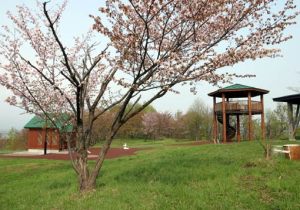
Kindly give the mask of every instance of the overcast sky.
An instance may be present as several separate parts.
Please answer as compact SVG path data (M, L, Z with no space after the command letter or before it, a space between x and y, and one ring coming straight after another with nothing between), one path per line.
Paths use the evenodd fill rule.
M224 69L229 72L256 74L256 78L237 79L232 82L269 90L271 92L265 96L265 107L272 109L276 107L276 103L272 102L272 98L295 93L287 88L290 87L300 87L300 19L298 16L297 20L298 24L293 26L288 29L288 33L292 34L294 38L285 43L281 44L279 47L282 51L283 58L268 59L264 59L242 63L229 68ZM66 40L85 32L91 27L92 21L88 16L90 14L97 14L97 11L102 1L95 0L81 1L70 0L63 18L61 32ZM153 104L158 111L169 111L173 113L179 110L186 111L196 98L201 98L207 105L212 106L212 99L206 94L218 89L204 82L198 84L198 94L194 95L189 92L189 87L184 87L178 86L177 89L181 91L181 94L177 95L171 93ZM13 128L21 129L24 125L32 116L24 113L23 110L10 106L4 101L9 94L4 88L0 86L0 132ZM14 12L16 6L24 3L32 8L36 7L34 1L32 0L0 0L1 5L0 10L0 25L9 25L10 23L6 15L7 10ZM300 8L300 1L296 0L298 8ZM231 84L224 84L225 87Z

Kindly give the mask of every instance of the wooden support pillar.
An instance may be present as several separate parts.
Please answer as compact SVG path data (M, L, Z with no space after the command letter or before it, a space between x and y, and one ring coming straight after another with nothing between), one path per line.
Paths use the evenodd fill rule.
M237 117L237 140L239 143L241 139L240 132L240 117L238 113L236 117Z
M251 97L251 93L249 90L248 95L248 139L251 140L252 140L252 110Z
M297 104L296 108L291 102L287 102L288 118L289 140L291 141L295 141L295 134L300 121L300 104ZM294 109L295 108L297 109Z
M295 140L293 124L294 124L293 114L294 116L293 109L293 104L288 102L287 104L288 116L288 128L289 140L291 141Z
M48 141L47 137L48 139L47 130L47 117L45 117L45 121L44 130L45 134L44 139L44 155L48 154L47 153L48 145Z
M48 139L46 138L48 138L47 131L47 127L45 127L44 130L44 155L47 155Z
M225 99L225 95L226 94L222 93L222 113L223 119L222 117L223 125L223 143L226 143L227 142L226 129L226 108Z
M218 133L217 126L217 120L216 105L216 98L214 95L213 100L213 139L214 143L217 143L217 137Z
M263 95L260 95L261 105L261 133L262 137L261 137L263 141L265 138L265 126L264 111L264 102Z

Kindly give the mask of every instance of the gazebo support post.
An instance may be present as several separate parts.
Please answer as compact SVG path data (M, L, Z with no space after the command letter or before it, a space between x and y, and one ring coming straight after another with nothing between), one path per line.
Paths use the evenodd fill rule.
M295 141L294 128L294 121L296 121L292 118L294 118L293 108L293 104L288 102L287 104L288 114L288 119L289 135L289 140L291 141Z
M236 115L237 119L237 140L239 143L241 139L240 132L240 118L239 114Z
M296 112L294 116L294 127L293 125L294 129L293 134L295 138L296 131L298 126L299 126L300 120L300 104L297 104Z
M252 110L251 97L251 93L249 90L248 95L248 139L251 140L252 140Z
M213 97L213 140L216 145L217 141L217 136L218 132L217 127L217 120L216 105L216 97Z
M260 95L261 105L261 111L262 109L261 116L261 135L262 135L261 137L263 141L265 138L265 127L264 112L264 102L263 95Z
M225 95L226 94L222 93L222 113L223 119L222 117L223 125L223 143L226 143L227 142L226 129L226 121L227 123L226 118L226 108L225 99Z

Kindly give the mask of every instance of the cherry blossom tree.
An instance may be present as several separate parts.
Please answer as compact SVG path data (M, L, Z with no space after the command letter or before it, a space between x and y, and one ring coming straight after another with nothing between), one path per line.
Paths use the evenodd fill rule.
M13 21L15 28L3 27L1 42L1 70L0 83L13 92L7 101L32 113L68 113L77 133L75 154L72 159L73 167L77 174L81 191L87 191L95 188L96 181L107 152L115 135L125 123L153 102L169 92L178 92L176 84L190 84L192 92L196 93L196 82L205 81L214 85L229 81L235 77L246 77L251 75L239 75L235 73L222 73L221 68L251 59L277 56L280 52L272 46L285 41L292 37L283 33L286 27L293 24L297 14L293 0L276 1L272 0L150 0L136 1L106 0L105 7L99 8L100 16L91 15L95 22L92 28L103 37L99 40L108 45L102 48L94 43L93 32L88 32L84 37L76 38L73 46L69 47L63 42L59 32L59 25L66 3L54 10L49 10L46 3L39 4L40 12L35 14L25 6L19 6L16 15L8 13L9 18ZM92 167L88 165L88 149L94 142L92 131L94 120L115 107L116 111L101 151ZM29 48L31 53L23 49Z
M160 113L156 112L153 112L149 113L145 113L142 118L143 131L147 138L152 139L156 139L160 137L159 130L159 124Z
M151 112L149 113L145 113L142 118L142 124L144 129L143 130L145 135L150 138L155 139L157 138L157 133L156 129L158 122L158 117L159 113L155 112Z
M157 112L148 112L143 115L142 120L143 129L144 133L148 138L152 139L156 139L166 137L168 138L171 137L174 127L173 129L174 120L171 114L168 112L161 113Z

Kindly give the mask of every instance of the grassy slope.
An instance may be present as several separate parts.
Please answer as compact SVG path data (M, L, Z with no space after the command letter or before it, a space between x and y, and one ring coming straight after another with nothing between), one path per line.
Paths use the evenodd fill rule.
M257 142L249 142L238 144L190 146L165 146L158 144L152 149L139 152L137 156L126 157L106 161L101 175L98 180L97 191L81 196L77 191L76 178L68 161L31 160L27 159L0 159L0 209L144 209L300 209L300 181L299 177L300 171L300 161L290 161L279 157L269 161L262 160L262 150Z

